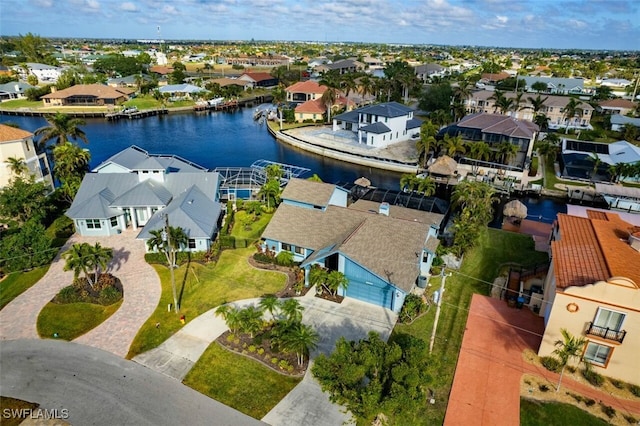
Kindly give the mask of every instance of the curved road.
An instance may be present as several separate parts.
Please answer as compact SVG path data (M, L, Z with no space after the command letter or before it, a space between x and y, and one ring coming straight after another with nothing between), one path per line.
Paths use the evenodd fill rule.
M183 385L178 381L144 367L134 362L125 360L108 352L78 344L53 340L15 340L2 342L0 349L0 394L40 404L41 408L49 410L68 410L70 424L95 425L203 425L207 424L224 425L258 425L263 423L203 395Z

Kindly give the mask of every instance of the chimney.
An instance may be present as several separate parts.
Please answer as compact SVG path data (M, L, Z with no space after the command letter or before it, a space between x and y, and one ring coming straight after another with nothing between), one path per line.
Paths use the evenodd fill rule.
M379 212L377 212L381 215L389 216L389 210L390 208L389 203L385 202L381 202L379 208Z

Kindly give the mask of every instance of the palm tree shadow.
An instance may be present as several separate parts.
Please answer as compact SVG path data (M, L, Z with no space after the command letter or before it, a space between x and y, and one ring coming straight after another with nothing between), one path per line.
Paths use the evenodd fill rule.
M123 247L113 251L113 259L109 264L107 268L107 272L111 273L112 272L119 271L123 264L125 264L128 260L131 252L127 250Z

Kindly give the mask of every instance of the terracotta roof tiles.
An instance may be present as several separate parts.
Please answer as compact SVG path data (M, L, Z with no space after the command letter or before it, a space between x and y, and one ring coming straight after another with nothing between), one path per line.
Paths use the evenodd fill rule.
M6 125L0 123L0 143L4 142L8 142L25 139L33 136L32 133L21 129Z

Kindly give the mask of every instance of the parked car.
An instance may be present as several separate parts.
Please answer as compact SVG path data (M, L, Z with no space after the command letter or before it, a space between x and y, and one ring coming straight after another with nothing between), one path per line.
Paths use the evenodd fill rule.
M132 106L130 107L125 107L122 111L122 113L127 114L132 114L138 112L138 108L136 106Z

